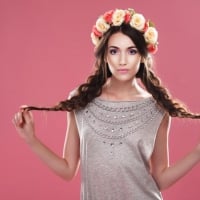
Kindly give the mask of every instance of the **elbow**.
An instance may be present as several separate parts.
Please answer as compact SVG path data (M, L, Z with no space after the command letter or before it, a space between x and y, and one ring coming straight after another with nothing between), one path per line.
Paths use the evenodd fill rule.
M63 180L67 181L67 182L72 180L73 179L74 179L78 172L79 166L79 164L75 165L77 166L69 167L69 164L67 168L63 169L59 175Z
M58 176L65 181L69 182L70 181L73 179L75 178L73 177L75 177L77 173L70 171L72 172L68 171L69 172L64 171L66 172L57 173Z
M158 187L160 191L166 190L166 189L170 187L170 184L166 183L164 182L166 181L161 182L163 181L158 182L160 181L156 181Z
M62 175L60 176L63 180L68 182L72 180L75 176L75 174L69 174L65 175Z
M159 188L160 191L162 191L169 188L172 184L172 182L167 179L167 178L163 176L155 177L156 176L153 177L156 183L158 188Z

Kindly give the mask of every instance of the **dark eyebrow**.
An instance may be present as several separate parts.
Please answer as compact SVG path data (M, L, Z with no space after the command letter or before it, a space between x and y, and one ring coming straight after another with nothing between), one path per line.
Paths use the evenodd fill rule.
M114 48L118 49L120 47L114 46L110 46L107 48ZM127 48L129 49L133 49L131 48L138 49L134 46L131 46L129 47Z
M108 46L108 48L117 48L119 47L113 46Z
M132 46L128 47L128 49L133 49L131 48L137 49L137 47L135 46Z

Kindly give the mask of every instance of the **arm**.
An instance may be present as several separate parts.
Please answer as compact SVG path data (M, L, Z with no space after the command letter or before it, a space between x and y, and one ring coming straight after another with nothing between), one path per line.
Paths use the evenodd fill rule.
M66 135L65 143L64 144L63 157L61 157L57 155L46 146L36 137L34 127L34 122L33 117L31 112L25 110L19 112L15 115L14 124L19 134L26 142L34 153L56 174L61 177L67 180L69 180L73 178L77 171L79 164L79 140L78 131L76 125L74 114L73 112L68 113L68 119Z
M174 164L175 165L169 166L168 140L168 136L170 125L171 120L169 116L167 115L166 114L162 121L158 131L156 140L154 150L151 157L151 171L154 178L157 183L160 190L167 188L173 184L190 171L200 160L200 145L199 145L193 149L195 150L192 151L179 161Z

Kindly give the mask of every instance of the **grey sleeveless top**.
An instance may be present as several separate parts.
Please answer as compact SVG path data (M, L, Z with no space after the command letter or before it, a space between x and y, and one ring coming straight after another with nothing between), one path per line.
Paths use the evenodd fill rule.
M149 171L149 160L152 153L158 128L164 115L164 110L160 108L152 97L135 101L107 101L97 97L83 109L75 111L76 120L80 138L81 172L81 199L84 200L161 200L162 198L161 194L153 178Z

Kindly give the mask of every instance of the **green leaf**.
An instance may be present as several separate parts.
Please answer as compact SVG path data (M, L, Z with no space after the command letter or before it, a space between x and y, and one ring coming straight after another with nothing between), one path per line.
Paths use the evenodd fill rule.
M149 20L149 26L151 27L155 27L155 24L153 22Z

